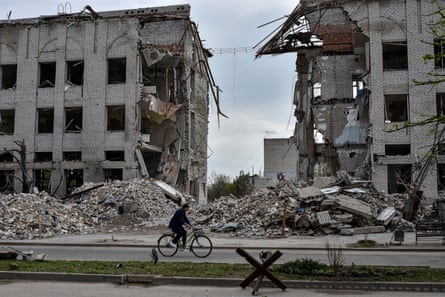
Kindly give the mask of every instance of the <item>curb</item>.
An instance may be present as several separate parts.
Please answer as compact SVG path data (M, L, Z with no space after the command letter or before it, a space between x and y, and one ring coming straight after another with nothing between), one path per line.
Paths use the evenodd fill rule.
M107 282L117 284L127 284L131 283L152 285L156 286L161 285L177 285L200 286L229 287L238 287L243 279L231 278L202 278L180 277L168 277L148 275L137 275L133 274L115 275L76 274L58 273L22 272L14 272L0 271L0 279L7 280L56 281L83 282ZM445 292L445 283L429 282L367 282L339 281L316 281L294 280L287 280L282 282L289 288L296 289L323 289L346 290L383 291L403 291L426 292ZM264 287L274 287L272 282L265 280L260 284Z
M157 244L138 244L116 243L58 243L36 242L22 242L14 241L10 242L0 241L0 246L49 246L92 247L119 247L142 248L156 248ZM379 247L374 248L348 247L342 247L342 251L380 251L403 252L410 252L414 251L421 252L445 252L445 246L428 246L424 247L420 246L416 247L387 247L383 248ZM213 246L213 249L235 249L240 247L247 249L263 249L272 250L276 249L283 250L326 250L326 247L312 246L296 247L282 246L252 246L239 244L241 245L229 245Z

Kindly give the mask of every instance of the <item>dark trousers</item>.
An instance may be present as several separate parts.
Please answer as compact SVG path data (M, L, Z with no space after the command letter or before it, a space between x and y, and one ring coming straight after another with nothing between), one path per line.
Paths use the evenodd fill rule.
M184 247L186 243L186 237L187 233L185 229L181 226L182 227L172 228L172 231L176 233L176 235L173 240L172 242L176 245L181 238L182 236L182 240Z

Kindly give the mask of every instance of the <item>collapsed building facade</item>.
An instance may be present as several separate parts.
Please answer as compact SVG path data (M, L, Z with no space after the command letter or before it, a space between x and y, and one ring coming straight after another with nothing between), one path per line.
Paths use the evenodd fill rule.
M434 158L424 157L431 153L431 147L444 141L436 132L442 130L429 125L414 125L405 129L398 129L408 122L421 122L426 116L444 115L445 84L429 85L417 85L414 80L420 81L433 69L440 72L445 66L443 57L437 60L423 61L426 54L443 53L443 46L433 42L444 37L432 35L431 24L438 7L429 1L418 0L342 1L301 1L295 8L280 28L257 52L257 56L270 54L297 53L296 70L298 75L294 95L295 115L297 119L294 136L298 153L297 162L298 179L311 180L314 176L333 175L339 171L344 171L361 180L371 180L378 191L391 194L406 192L410 184L427 198L436 198L444 185L445 160L440 149Z
M0 55L1 77L0 104L0 148L6 151L1 155L0 174L1 188L21 192L23 170L34 187L60 197L86 182L153 177L164 181L197 198L201 203L206 201L207 146L209 93L217 100L217 92L208 63L211 54L203 46L195 24L190 19L190 5L178 5L114 11L96 12L88 5L78 13L60 12L56 15L14 20L0 21Z

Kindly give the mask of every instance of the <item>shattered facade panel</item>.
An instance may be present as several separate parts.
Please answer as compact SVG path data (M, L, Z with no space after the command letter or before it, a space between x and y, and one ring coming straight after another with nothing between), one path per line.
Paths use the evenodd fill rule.
M5 84L10 87L0 89L0 110L10 110L15 116L14 132L0 136L0 147L11 150L16 149L13 141L24 139L29 157L36 152L52 152L52 161L45 166L40 164L38 169L51 171L51 184L48 188L51 193L61 197L83 182L100 182L106 179L127 179L149 177L164 180L182 191L195 197L202 203L206 201L207 147L209 91L215 87L207 61L211 54L203 47L196 26L190 19L190 5L178 5L132 10L96 12L87 5L81 12L27 19L0 21L0 65L17 65L17 84L9 77ZM63 156L67 152L79 152L81 160L66 161ZM105 153L118 150L121 157L117 160L108 160ZM4 169L14 168L16 177L21 174L17 164L3 164ZM28 159L29 175L36 171L36 165ZM37 131L37 124L46 129L35 134L28 131ZM21 185L15 180L15 190L20 191ZM42 111L52 111L43 117ZM43 177L37 175L40 185ZM2 71L13 68L1 67ZM65 116L74 117L72 121Z
M425 162L421 159L427 156L434 143L434 135L428 132L432 126L417 126L393 132L387 132L406 121L417 122L422 121L422 115L436 115L436 96L445 90L445 84L418 86L412 82L424 78L424 74L440 66L432 61L425 63L422 56L435 53L433 43L434 37L428 24L434 17L432 12L438 9L429 1L315 1L301 1L277 31L257 52L257 56L290 52L298 54L296 60L298 79L296 83L294 99L296 117L295 138L298 155L297 168L300 180L310 180L320 171L314 166L327 168L326 172L333 175L338 170L344 170L359 179L371 179L378 191L395 193L404 190L397 186L399 180L394 174L410 167L410 176L401 178L407 183L419 188L427 199L438 197L438 188L444 188L436 170L444 162L443 158L437 158L428 164L425 171L420 170ZM387 146L410 145L408 151L385 153ZM314 129L324 138L316 142L311 134Z

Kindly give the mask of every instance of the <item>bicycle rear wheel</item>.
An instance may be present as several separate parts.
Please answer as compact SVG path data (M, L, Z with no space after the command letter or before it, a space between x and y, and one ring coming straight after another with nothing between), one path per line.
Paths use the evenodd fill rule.
M191 243L190 249L193 254L197 257L202 258L209 256L212 251L213 247L213 245L210 239L205 235L196 235L193 239Z
M174 236L173 234L164 234L158 239L157 246L158 250L160 254L166 257L170 257L175 255L178 249L177 245L172 243ZM171 247L170 244L174 244L174 247Z

